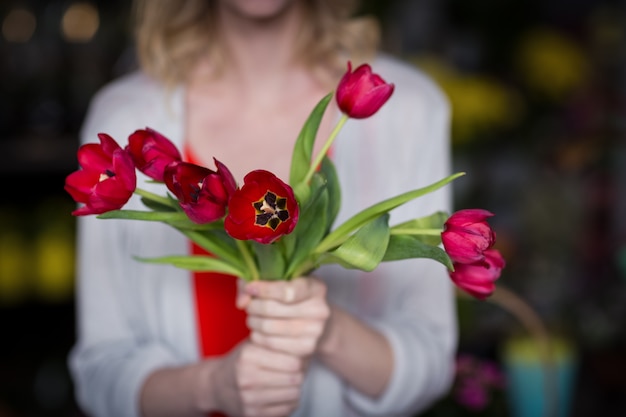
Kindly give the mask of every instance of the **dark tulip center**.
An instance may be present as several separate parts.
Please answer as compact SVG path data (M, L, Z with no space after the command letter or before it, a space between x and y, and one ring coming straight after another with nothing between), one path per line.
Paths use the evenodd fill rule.
M202 191L202 183L198 183L196 184L191 184L190 186L190 190L189 195L193 203L197 203L199 199L201 191Z
M103 174L102 172L99 177L99 181L101 182L105 180L109 179L115 176L115 173L112 171L108 169L106 169Z
M287 203L287 199L279 196L269 191L267 191L263 198L258 201L253 203L256 212L255 225L267 227L271 228L272 230L276 230L281 223L289 219L289 212L286 207Z

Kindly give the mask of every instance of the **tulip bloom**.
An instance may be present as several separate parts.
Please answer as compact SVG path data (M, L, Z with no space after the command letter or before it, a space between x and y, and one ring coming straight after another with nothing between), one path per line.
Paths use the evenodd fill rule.
M296 225L299 214L299 209L292 188L270 172L263 170L255 170L245 175L243 187L235 192L228 205L228 213L224 225L228 234L234 238L241 240L253 240L265 244L272 243L283 235L291 233Z
M175 161L169 164L164 170L164 181L167 187L177 198L182 209L193 222L200 224L211 222L222 218L225 214L228 201L236 189L236 181L226 166L214 158L217 167L217 171L212 170L192 163Z
M372 73L371 67L367 64L363 64L358 67L352 72L351 62L348 62L348 67L347 71L339 82L336 93L336 99L340 110L351 118L360 119L369 117L378 111L383 104L389 99L394 90L394 84L386 83L379 75Z
M72 215L78 216L103 213L121 208L131 197L136 187L136 173L131 156L109 135L100 132L99 136L100 144L92 143L83 145L78 149L77 156L81 169L72 173L66 177L64 188L77 203L83 203L86 205L73 211Z
M129 136L129 143L126 148L130 154L136 167L147 176L161 182L164 182L164 171L166 166L173 162L182 160L181 154L174 144L164 136L152 129L147 128L138 130Z
M465 263L454 263L455 270L449 274L453 282L460 288L471 295L479 299L484 299L491 295L495 289L495 281L500 277L502 269L505 267L505 261L499 251L494 249L489 249L484 252L484 260L469 264Z
M467 209L458 211L452 214L444 224L444 230L441 235L443 246L453 262L460 263L473 263L484 259L484 251L492 247L495 242L495 233L485 220L494 214L486 210L476 209Z

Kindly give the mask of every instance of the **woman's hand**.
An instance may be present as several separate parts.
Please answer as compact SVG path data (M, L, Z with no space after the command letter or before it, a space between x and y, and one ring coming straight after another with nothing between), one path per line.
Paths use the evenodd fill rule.
M250 339L255 344L273 351L298 356L308 362L308 358L314 353L330 369L337 373L344 380L356 389L373 398L378 397L384 390L391 376L393 365L393 358L390 344L382 333L338 307L334 306L330 307L326 299L327 288L324 282L316 278L309 277L295 279L291 281L255 281L241 284L237 301L239 308L245 308L248 314L248 326L251 330Z
M251 331L250 339L256 345L276 352L280 352L306 359L315 352L325 332L330 316L331 310L326 299L326 286L324 282L315 278L308 277L295 279L291 281L255 281L242 285L237 302L239 307L246 309L248 316L247 324Z
M140 402L142 415L153 417L205 415L210 412L219 411L234 417L283 417L291 414L298 406L303 378L304 360L295 356L270 350L245 340L224 356L212 358L184 366L160 368L149 375L142 389Z
M206 382L213 386L212 405L204 409L217 409L229 415L236 416L253 417L283 417L292 413L298 406L300 395L300 389L303 379L303 359L280 352L269 350L261 346L245 341L228 355L215 362Z
M327 288L324 282L315 278L296 278L291 281L256 281L241 284L237 301L238 307L246 309L248 316L248 326L251 330L250 339L254 345L274 352L286 354L303 359L305 365L314 352L324 364L357 390L374 398L382 394L390 379L393 368L393 359L391 347L383 334L336 306L330 307L326 299Z

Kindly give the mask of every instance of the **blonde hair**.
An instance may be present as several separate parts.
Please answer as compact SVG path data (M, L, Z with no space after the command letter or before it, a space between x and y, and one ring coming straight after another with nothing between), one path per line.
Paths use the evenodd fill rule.
M224 62L216 42L212 42L217 36L213 22L214 0L135 0L133 8L135 23L135 37L139 64L144 71L166 84L171 85L186 81L199 59L206 56L210 57L212 66L219 71ZM307 65L326 82L336 82L327 77L337 78L345 71L347 58L351 60L355 65L371 58L379 46L380 30L377 20L371 17L352 17L358 8L358 0L305 0L310 18L301 30L297 58Z

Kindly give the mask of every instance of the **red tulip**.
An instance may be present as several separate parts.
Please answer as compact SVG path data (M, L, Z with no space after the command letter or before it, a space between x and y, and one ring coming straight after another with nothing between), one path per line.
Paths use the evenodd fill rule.
M372 73L371 68L368 64L363 64L358 67L352 72L351 62L348 62L348 69L340 81L337 88L336 97L337 103L341 111L352 118L359 119L369 117L378 111L382 106L390 97L394 90L394 84L386 83L379 75Z
M174 144L164 136L152 129L147 128L138 130L129 136L129 144L125 147L132 157L136 167L142 172L151 178L163 182L164 171L166 166L173 162L182 160L181 154Z
M441 235L443 246L453 262L462 263L471 263L484 260L484 251L492 247L495 242L495 233L485 220L494 214L486 210L478 209L465 209L453 213L444 224L444 230Z
M235 191L228 205L229 212L225 220L225 229L230 236L240 240L253 240L265 244L273 242L283 235L291 233L296 225L299 214L299 209L292 188L270 172L262 170L256 170L247 174L244 179L244 184L242 188Z
M64 189L68 192L77 203L86 204L71 213L76 216L99 214L113 210L120 209L131 197L136 187L136 172L131 157L113 138L101 132L98 136L101 144L92 143L83 145L78 149L77 156L81 169L70 174L66 177Z
M217 167L217 172L204 167L186 162L175 161L169 164L164 170L164 181L167 187L177 198L182 209L193 222L200 224L211 222L222 218L225 214L228 201L236 189L236 183L233 176L225 165L214 159Z
M484 252L484 260L472 263L454 263L455 270L449 274L452 280L457 286L471 295L479 299L484 299L491 295L495 289L495 281L500 277L502 269L505 267L505 260L497 249L489 249Z

